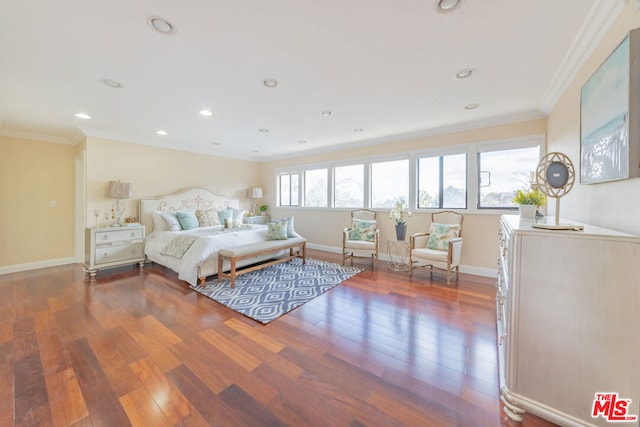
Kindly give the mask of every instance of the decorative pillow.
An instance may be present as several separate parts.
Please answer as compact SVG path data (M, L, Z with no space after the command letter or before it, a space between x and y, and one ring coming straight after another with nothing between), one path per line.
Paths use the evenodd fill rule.
M287 237L290 238L295 237L299 237L299 235L295 232L294 225L294 218L292 215L292 217L281 219L276 219L272 221L275 222L285 222L287 227Z
M156 231L165 231L169 230L168 224L167 223L163 218L160 212L154 211L152 212L153 226L153 230Z
M271 222L267 224L268 228L266 240L287 240L287 222L277 221L279 222Z
M220 222L218 212L217 210L212 208L213 209L200 210L196 210L195 213L199 223L199 226L202 227L217 226L221 225Z
M352 223L351 229L349 232L349 240L353 240L374 241L377 222L376 220L366 220L353 218Z
M199 222L194 211L180 211L176 213L179 222L183 230L187 230L200 227Z
M460 225L456 224L446 224L432 223L430 229L430 236L425 247L434 250L441 250L445 251L448 250L449 240L459 237L460 229Z
M178 220L177 215L175 212L169 212L165 213L160 214L167 224L168 230L173 231L178 231L182 230L182 226Z
M225 224L225 219L233 220L233 211L230 209L223 209L218 211L219 223L223 225Z
M233 220L234 220L234 223L242 224L246 211L246 210L231 208L226 209L230 211L231 211Z

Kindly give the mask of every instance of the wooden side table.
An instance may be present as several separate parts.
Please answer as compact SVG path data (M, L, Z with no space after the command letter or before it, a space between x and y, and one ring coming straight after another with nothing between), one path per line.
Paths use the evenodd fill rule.
M387 265L390 270L404 272L409 271L409 249L410 241L402 241L395 239L387 239L387 248L388 260Z

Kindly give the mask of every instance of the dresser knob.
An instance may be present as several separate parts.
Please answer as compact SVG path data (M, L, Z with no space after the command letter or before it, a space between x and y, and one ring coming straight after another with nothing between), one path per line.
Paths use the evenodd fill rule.
M103 240L108 240L109 238L109 236L105 234L103 237Z
M131 232L130 237L135 237L135 232Z

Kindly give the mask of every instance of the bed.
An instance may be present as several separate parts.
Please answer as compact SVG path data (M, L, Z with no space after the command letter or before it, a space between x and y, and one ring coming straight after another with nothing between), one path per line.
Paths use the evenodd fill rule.
M236 227L226 228L222 225L198 227L187 230L164 229L166 224L158 219L164 214L215 210L220 211L231 211L237 214L241 212L238 199L216 195L205 189L192 188L173 194L151 199L140 199L140 221L146 228L145 254L149 260L165 266L178 273L178 278L196 287L199 279L217 274L218 269L217 260L218 251L239 246L264 242L267 238L267 225L241 224L241 219L236 216ZM241 265L247 265L273 258L273 254L243 260ZM286 251L274 255L277 256L285 255Z

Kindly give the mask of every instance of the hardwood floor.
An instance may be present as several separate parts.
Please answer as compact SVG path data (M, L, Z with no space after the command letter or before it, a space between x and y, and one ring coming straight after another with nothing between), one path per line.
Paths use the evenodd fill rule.
M366 270L298 309L264 326L190 290L173 272L154 264L147 264L142 272L130 267L101 271L93 284L86 282L79 264L0 275L0 426L89 426L451 426L513 426L501 410L498 393L493 279L464 275L449 288L443 276L417 272L410 281L407 274L390 272L383 261L374 271L366 260L354 263ZM308 256L340 263L340 255L310 250ZM554 425L528 414L521 426L538 427Z

